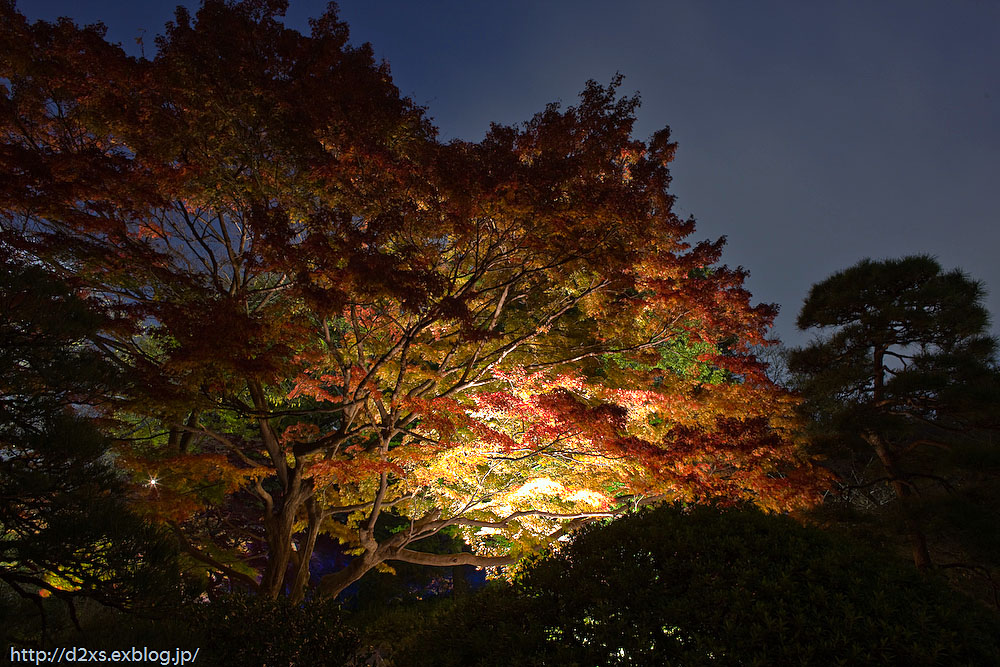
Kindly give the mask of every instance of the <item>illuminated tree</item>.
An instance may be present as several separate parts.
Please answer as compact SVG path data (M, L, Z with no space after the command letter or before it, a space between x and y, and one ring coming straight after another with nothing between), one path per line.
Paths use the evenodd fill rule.
M944 272L936 260L926 256L915 256L894 260L865 260L813 286L797 321L800 329L818 328L829 332L807 347L791 351L789 365L806 400L804 408L814 421L818 444L830 450L831 443L862 448L877 455L883 478L894 490L917 568L933 565L925 534L915 507L922 493L939 486L952 490L945 471L963 460L987 462L980 454L997 458L982 430L997 428L1000 382L995 364L996 340L988 335L989 315L982 302L984 295L982 286L959 271ZM992 452L979 452L985 444Z
M130 59L104 41L100 30L27 22L8 9L7 46L4 166L16 176L2 194L10 241L57 269L77 276L134 323L131 332L106 336L105 351L146 385L119 406L137 424L119 457L143 480L158 479L147 506L172 523L191 556L268 596L302 597L309 581L308 561L320 532L330 533L357 551L347 569L325 576L318 592L331 596L384 562L499 565L588 521L658 498L727 496L785 509L810 500L814 478L784 434L791 399L767 380L751 353L775 315L772 306L751 306L741 270L718 265L722 242L686 244L695 225L672 214L668 166L675 150L665 129L644 143L630 138L637 100L590 82L575 108L551 106L520 127L494 126L483 141L439 143L421 110L399 96L384 65L375 65L368 45L353 49L332 9L314 22L308 38L277 22L284 3L207 1L194 19L180 9L152 61ZM453 555L422 553L418 542L443 530L462 531L477 550ZM379 541L375 527L387 512L408 518L408 527ZM266 563L237 563L260 540L267 544Z

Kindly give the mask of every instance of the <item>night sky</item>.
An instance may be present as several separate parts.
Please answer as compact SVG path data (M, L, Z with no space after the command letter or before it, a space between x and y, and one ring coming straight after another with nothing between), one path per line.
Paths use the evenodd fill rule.
M864 257L883 258L924 252L937 256L947 270L958 266L987 285L995 332L1000 332L1000 12L1000 2L991 0L868 2L622 1L573 0L461 1L345 0L339 4L355 43L371 42L378 57L388 61L400 91L427 108L444 139L480 140L492 121L511 124L526 120L552 100L571 105L588 78L606 84L617 71L625 75L623 93L640 92L643 101L636 130L640 139L669 124L680 149L672 170L679 214L698 218L697 238L729 237L724 262L750 269L748 284L756 299L782 305L775 333L792 345L808 339L794 329L794 319L810 285ZM109 38L138 55L135 38L143 34L147 57L153 55L153 37L171 17L177 0L18 0L17 7L33 20L72 16L79 23L105 22ZM325 1L291 0L286 24L308 33L306 18L322 13Z

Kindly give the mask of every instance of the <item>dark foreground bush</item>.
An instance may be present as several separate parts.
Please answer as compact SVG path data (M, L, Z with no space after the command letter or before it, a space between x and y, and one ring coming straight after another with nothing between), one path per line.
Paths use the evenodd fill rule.
M192 664L225 667L265 666L269 667L344 666L356 664L357 634L346 624L337 602L311 602L296 605L283 598L276 600L242 594L229 594L209 603L184 602L169 614L155 619L121 613L111 608L89 609L82 620L83 632L69 632L60 637L57 646L79 647L106 652L141 647L175 656L177 648L192 656L197 648L197 660Z
M331 601L295 605L284 598L273 600L247 595L231 595L196 608L191 620L209 664L224 667L242 667L250 665L286 666L345 665L352 660L358 645L356 634L345 625L339 606Z
M905 665L1000 664L1000 624L992 613L950 591L940 580L917 574L913 568L789 519L749 510L662 506L583 531L571 544L528 565L513 586L492 588L468 599L441 606L405 633L397 633L391 658L396 666L440 665L836 665L882 664ZM414 617L397 614L398 623L413 626ZM393 636L391 628L382 627L383 636Z

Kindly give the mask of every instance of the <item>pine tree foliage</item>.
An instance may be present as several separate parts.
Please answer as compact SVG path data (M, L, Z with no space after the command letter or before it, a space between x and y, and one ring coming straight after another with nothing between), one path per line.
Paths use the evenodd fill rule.
M75 601L83 597L122 609L146 608L175 592L176 553L161 532L140 520L122 501L127 488L108 460L109 443L85 414L119 384L114 372L87 342L103 322L91 304L73 295L71 290L36 266L24 266L7 255L0 259L0 505L0 583L38 608L40 624L24 624L25 618L7 618L5 624L12 640L30 640L35 629L47 636L45 597L66 602L72 615ZM18 637L16 627L29 633Z

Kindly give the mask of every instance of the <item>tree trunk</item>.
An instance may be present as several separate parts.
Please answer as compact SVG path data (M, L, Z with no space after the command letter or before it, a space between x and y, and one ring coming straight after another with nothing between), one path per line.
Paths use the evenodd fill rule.
M180 436L177 448L180 453L186 453L190 450L191 443L195 435L194 431L186 431ZM186 426L192 429L197 427L200 414L199 410L193 410L190 414L186 422Z
M264 446L270 458L281 487L281 493L273 495L273 507L270 501L265 501L264 524L268 549L267 561L260 585L260 594L268 598L275 599L283 592L289 564L292 558L294 524L299 510L312 496L312 480L303 480L301 462L297 457L293 468L289 466L285 448L277 436L267 416L270 409L262 384L255 380L249 380L247 384L255 409L258 413L257 420ZM300 562L304 561L306 570L311 553L311 545L308 553L298 553ZM291 594L295 594L294 581Z
M306 502L306 506L308 514L308 527L305 539L299 546L298 555L299 556L296 573L291 589L291 601L296 604L304 599L310 576L310 571L309 567L311 558L319 532L322 519L322 514L314 498L310 497Z
M910 539L913 559L918 570L925 570L933 567L928 549L925 536L912 512L911 501L913 489L900 473L895 458L880 435L873 432L866 432L862 436L874 449L891 481L892 486L896 494L905 529ZM888 345L876 345L873 352L873 376L874 380L872 401L875 406L883 400L885 372L884 356L888 348Z
M292 545L292 532L294 520L294 512L291 517L287 517L284 508L277 515L265 518L265 528L268 552L266 565L260 584L260 594L269 599L277 599L283 590L288 566L291 559Z
M910 541L914 563L918 570L926 570L932 567L933 563L927 546L926 537L913 514L911 503L914 493L910 485L902 478L894 457L880 436L873 433L867 433L863 438L872 445L891 481L892 486L897 497L900 511L905 529Z

